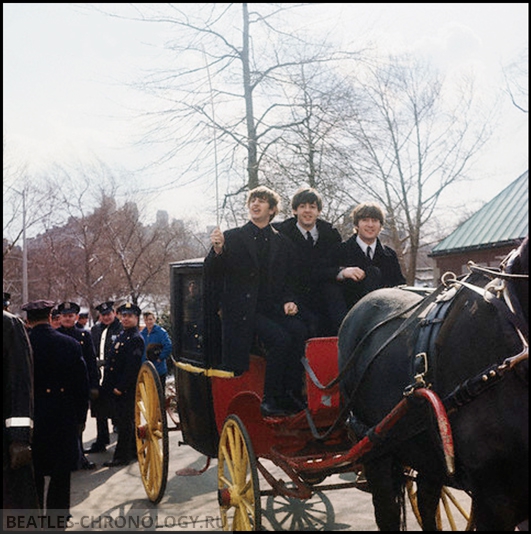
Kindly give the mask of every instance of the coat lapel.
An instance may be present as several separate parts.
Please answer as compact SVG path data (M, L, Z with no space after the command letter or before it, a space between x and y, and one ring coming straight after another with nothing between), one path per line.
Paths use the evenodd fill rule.
M258 266L258 262L257 247L256 241L254 237L254 224L249 221L249 222L245 224L242 228L244 235L244 243L246 247L249 251L251 257L256 266Z

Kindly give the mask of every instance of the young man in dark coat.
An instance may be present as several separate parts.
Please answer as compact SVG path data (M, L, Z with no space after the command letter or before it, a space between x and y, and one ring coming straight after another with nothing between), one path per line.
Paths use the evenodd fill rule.
M102 394L112 401L113 411L118 429L118 438L113 459L103 463L107 467L115 467L127 465L137 458L136 448L134 410L137 378L141 365L145 344L138 327L141 310L137 305L130 303L125 303L116 310L121 316L123 330L116 339L113 351L105 363L104 375L102 385Z
M348 309L355 305L363 296L376 289L395 286L405 284L405 279L402 273L396 252L388 246L383 246L378 237L385 222L383 210L378 204L366 202L361 204L354 208L351 215L354 227L354 235L342 243L338 251L337 262L341 267L337 279L343 284L345 297Z
M79 458L79 434L84 424L88 408L89 388L87 369L83 358L81 346L76 340L57 331L50 325L50 315L54 302L39 300L24 304L22 308L27 314L27 318L30 329L29 335L34 357L34 418L33 459L37 489L41 508L49 515L53 512L55 520L63 524L70 514L70 491L71 471L76 470ZM47 493L45 498L45 479L48 475L50 478Z
M300 318L293 282L295 264L292 245L287 237L281 234L270 225L271 221L278 212L280 199L277 193L263 186L250 190L247 200L249 220L244 226L223 232L217 227L211 234L212 248L205 259L205 278L220 290L220 301L222 332L222 360L226 369L241 373L249 369L249 354L255 338L266 348L266 367L263 398L261 406L263 416L285 416L301 410L303 373L301 359L304 355L305 341L308 336L306 326Z
M315 189L305 187L298 190L293 197L291 205L294 216L280 223L275 223L274 227L290 238L296 251L297 265L296 287L301 299L301 313L307 324L310 337L336 336L342 321L347 312L341 285L336 279L339 269L332 259L342 240L340 233L331 223L320 219L323 204L321 197Z

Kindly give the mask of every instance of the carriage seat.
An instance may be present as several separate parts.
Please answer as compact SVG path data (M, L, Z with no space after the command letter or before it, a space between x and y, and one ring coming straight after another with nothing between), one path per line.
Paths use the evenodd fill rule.
M329 410L338 412L340 404L339 384L336 384L332 387L328 389L322 389L314 382L315 378L322 386L326 386L330 382L338 376L338 351L337 347L338 337L333 337L311 338L307 340L305 354L306 362L305 366L310 368L310 373L307 368L305 375L307 395L308 409L312 414Z

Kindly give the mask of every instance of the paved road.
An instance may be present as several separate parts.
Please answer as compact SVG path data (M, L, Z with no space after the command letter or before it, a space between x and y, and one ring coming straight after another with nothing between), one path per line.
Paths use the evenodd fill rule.
M146 496L137 463L121 468L106 468L101 466L104 461L112 458L117 435L112 434L113 442L106 452L89 456L98 466L98 470L74 472L72 478L72 524L67 530L71 531L130 530L195 530L222 531L217 500L217 460L212 460L210 467L200 476L178 476L175 471L188 467L200 469L205 465L206 458L187 445L179 446L180 431L169 432L170 444L170 454L168 484L162 501L157 505L150 503ZM263 530L280 530L377 531L370 495L354 488L325 491L307 501L291 500L262 496ZM85 447L95 439L95 420L89 419L84 435ZM350 475L336 475L326 479L325 483L348 481ZM408 530L421 530L411 513L408 517ZM260 478L260 489L271 489L264 480Z

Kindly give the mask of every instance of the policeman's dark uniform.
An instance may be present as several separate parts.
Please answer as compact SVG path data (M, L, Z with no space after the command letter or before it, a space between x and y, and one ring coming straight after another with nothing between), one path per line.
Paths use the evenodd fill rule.
M8 311L9 311L10 302L11 298L11 294L7 292L3 292L3 310Z
M74 326L70 328L66 328L65 326L61 326L56 330L75 339L82 345L82 351L89 377L89 383L90 389L97 390L100 378L100 373L98 368L95 349L90 331L83 329L77 328ZM59 314L79 313L80 307L76 303L70 302L63 302L58 307Z
M62 325L56 330L75 339L80 343L89 378L89 396L90 400L94 399L98 394L98 389L100 374L97 364L95 351L92 339L91 334L88 330L76 328L76 326L68 327ZM88 460L85 456L83 450L83 441L82 434L79 435L80 447L80 457L79 468L84 469L96 469L95 463ZM80 306L73 302L63 302L57 308L60 314L78 314L80 310Z
M29 340L22 320L8 312L4 310L3 315L3 417L4 421L3 434L3 509L29 509L38 510L38 501L35 483L30 447L32 439L34 416L34 403L33 384L34 380L33 365L33 357ZM27 449L25 457L21 457L19 461L12 456L24 453L17 447L23 447ZM15 461L16 465L11 464Z
M109 326L100 321L92 327L91 332L93 342L98 360L98 366L102 369L114 350L115 340L123 329L121 322L116 316ZM91 415L96 418L97 430L97 436L95 442L85 452L95 453L105 451L110 442L110 436L108 424L108 420L111 415L111 410L106 404L106 400L103 394L99 398L91 402ZM109 314L114 311L114 301L106 301L95 307L101 316ZM103 348L101 345L103 339Z
M33 458L37 488L41 509L46 501L46 509L60 511L65 515L69 515L70 503L70 481L71 471L77 469L79 457L79 429L84 423L88 409L89 389L88 376L80 344L74 339L59 332L49 324L49 316L54 302L42 300L26 303L22 309L26 311L31 328L29 335L34 357L34 392L35 396ZM51 476L45 500L44 498L45 476Z
M75 324L76 327L83 330L89 330L89 331L91 330L79 322L79 319L88 319L88 312L80 312L78 315L78 320Z
M105 364L101 392L106 398L111 400L114 414L118 428L118 438L113 460L103 464L110 467L126 465L136 458L134 408L136 384L137 377L141 366L145 343L139 331L138 325L123 330L116 339L113 350L108 360ZM140 308L134 304L126 303L118 308L117 312L123 314L133 314L139 317L141 313ZM121 394L115 394L117 389Z

